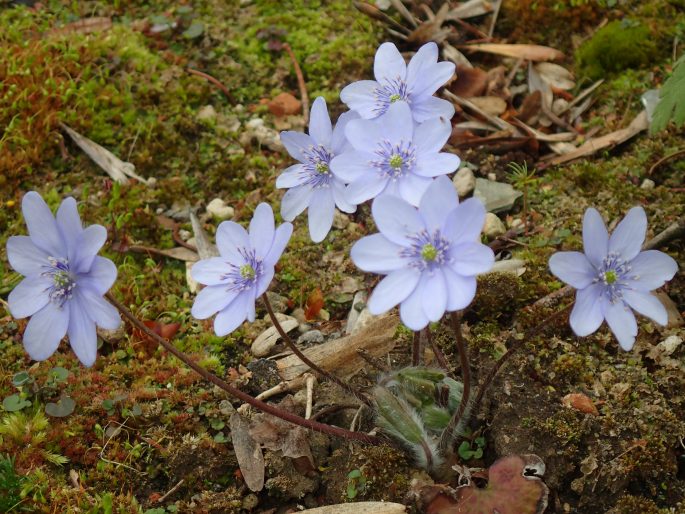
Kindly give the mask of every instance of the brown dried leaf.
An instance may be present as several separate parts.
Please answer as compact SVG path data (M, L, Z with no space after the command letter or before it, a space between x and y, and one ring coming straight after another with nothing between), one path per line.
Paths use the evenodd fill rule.
M543 80L553 87L562 90L571 90L575 85L573 75L569 70L557 64L548 62L541 62L534 65L535 69L539 73Z
M324 298L322 292L319 288L316 288L308 297L304 308L306 320L312 320L316 318L324 305Z
M463 98L468 98L480 96L484 93L488 80L488 73L480 68L459 68L456 79L447 87L456 95Z
M52 29L46 33L47 36L59 36L72 33L76 33L87 34L95 32L110 30L112 26L112 19L108 17L89 17L70 23L62 27Z
M295 98L292 94L285 92L279 94L270 101L268 102L267 107L271 113L278 117L300 113L302 106L301 101Z
M262 490L264 483L264 459L260 445L250 436L249 422L235 411L230 417L229 424L233 446L239 466L246 484L250 490L255 492Z
M600 415L592 400L586 395L582 393L570 393L562 398L562 405L568 408L571 408L583 413L595 415Z
M509 44L481 43L483 44L467 45L461 47L470 50L479 51L509 57L531 61L556 61L564 58L563 52L547 46L527 44Z
M507 102L501 98L496 96L485 96L481 97L477 97L471 98L471 102L483 111L493 116L498 116L505 112L507 108Z

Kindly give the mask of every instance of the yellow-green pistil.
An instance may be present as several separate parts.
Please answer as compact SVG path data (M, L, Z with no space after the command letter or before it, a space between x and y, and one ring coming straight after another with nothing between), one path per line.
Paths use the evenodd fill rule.
M389 166L394 169L398 170L402 167L403 163L403 161L402 156L401 156L397 154L393 154L390 158L388 162Z
M422 258L426 261L433 261L437 258L438 252L436 248L432 244L428 243L423 246L421 253Z
M244 265L240 267L240 272L241 276L245 279L254 279L256 274L255 270L254 269L251 265L247 264Z
M330 172L330 169L328 165L324 162L320 161L315 166L316 171L321 174L326 174Z
M402 97L398 94L394 94L389 97L390 103L395 103L395 102L400 100L401 98Z
M611 270L604 272L604 279L606 283L610 285L616 282L617 280L617 276L615 271Z

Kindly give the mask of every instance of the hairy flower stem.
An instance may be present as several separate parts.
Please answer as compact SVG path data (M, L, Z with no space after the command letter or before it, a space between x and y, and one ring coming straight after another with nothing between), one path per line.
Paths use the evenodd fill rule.
M431 333L430 328L426 327L425 329L426 336L433 352L438 363L441 368L448 372L449 372L449 365L446 358L444 354L440 348L434 340Z
M248 394L232 386L194 362L186 355L170 343L149 329L126 307L113 297L110 292L104 295L131 324L159 344L206 380L217 386L231 395L249 404L259 410L299 426L349 440L356 440L377 446L383 442L380 438L362 433L356 432L306 419L279 408L256 399Z
M574 301L571 304L553 314L537 325L526 331L521 338L517 338L510 336L504 344L510 348L506 352L495 364L491 369L480 387L473 403L473 410L477 409L485 393L493 381L496 375L501 368L522 345L526 341L538 334L548 327L559 318L570 310L574 306Z
M456 434L456 429L464 420L467 409L471 410L469 405L471 380L471 373L467 347L462 331L461 322L461 312L457 311L452 313L450 317L455 337L460 360L460 365L463 387L462 399L456 412L454 413L447 426L441 434L439 445L440 448L447 449Z
M417 367L420 363L421 341L421 331L416 331L413 336L412 349L412 365Z
M275 315L266 293L263 293L262 298L267 311L274 326L290 350L304 363L311 369L318 374L330 380L352 395L367 406L372 407L372 402L364 394L347 384L339 378L323 369L312 361L298 349L292 340L283 329Z

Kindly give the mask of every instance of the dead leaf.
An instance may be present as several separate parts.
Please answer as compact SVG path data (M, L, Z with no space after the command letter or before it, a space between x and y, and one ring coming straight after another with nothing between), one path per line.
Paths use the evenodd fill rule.
M533 119L540 115L541 109L542 95L540 91L534 91L525 98L521 105L520 110L517 116L521 121L529 124L533 123Z
M592 400L586 395L582 393L570 393L562 398L562 403L565 407L574 409L585 414L600 415Z
M278 117L289 115L298 114L302 108L302 102L289 93L284 92L279 94L270 101L267 104L269 111L273 114Z
M576 86L572 73L565 68L557 64L548 62L539 62L534 65L534 67L543 80L553 87L562 90L569 90Z
M256 492L262 490L264 485L264 459L260 445L256 443L250 434L250 423L235 411L230 417L229 422L233 446L239 466L246 484L251 491Z
M471 98L471 102L483 111L493 116L498 116L505 112L507 108L507 102L501 98L494 96L485 96L481 97L477 97Z
M564 58L563 52L547 46L527 44L508 44L483 43L472 45L466 45L459 47L463 49L483 52L531 61L556 61Z
M324 305L324 298L322 293L320 289L316 288L308 297L305 306L304 310L305 314L305 320L311 320L316 319L319 313Z
M332 505L301 511L312 514L405 514L407 511L405 506L397 503L381 502L356 502L358 503Z
M493 2L488 0L469 0L466 2L462 3L456 7L450 10L447 16L448 20L457 19L463 19L480 16L494 11Z
M549 110L551 109L553 98L553 94L549 83L545 82L533 64L534 63L530 63L528 69L528 86L531 93L538 92L541 94L541 106Z
M206 259L220 255L219 254L217 247L211 243L208 237L195 213L191 209L190 216L191 224L195 241L195 245L200 259Z
M89 17L70 23L62 27L55 28L50 30L45 34L48 36L59 36L72 33L77 33L86 34L108 30L112 28L112 19L108 17Z
M467 98L481 96L484 92L487 85L488 76L487 72L480 68L475 67L473 68L464 68L458 69L456 79L448 86L451 92L460 97Z

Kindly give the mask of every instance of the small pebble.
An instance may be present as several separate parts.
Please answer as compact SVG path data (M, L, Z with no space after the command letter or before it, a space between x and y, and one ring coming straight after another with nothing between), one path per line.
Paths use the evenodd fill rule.
M458 170L453 179L453 183L459 197L462 198L468 195L474 190L476 182L474 173L469 167L463 167Z
M201 107L198 112L196 117L198 121L209 122L213 122L217 117L217 113L215 109L212 105L206 105Z
M503 222L499 218L498 216L492 213L486 213L485 221L483 231L486 237L493 239L505 233L506 232L506 228Z
M345 214L336 209L335 208L333 222L333 227L340 230L345 229L349 225L350 221L348 215Z
M649 179L645 178L647 179L644 179L640 186L641 189L650 190L655 188L655 183L653 180Z
M324 337L323 333L319 330L310 330L299 337L297 341L298 344L302 343L303 344L318 344L324 342Z
M261 357L267 356L280 338L280 335L275 327L272 326L260 334L251 345L251 351L254 356ZM287 333L294 329L298 326L298 322L295 320L285 320L280 323L284 331Z
M234 211L233 207L229 206L220 198L214 198L207 206L206 211L214 217L219 220L225 220L230 219L234 216Z

